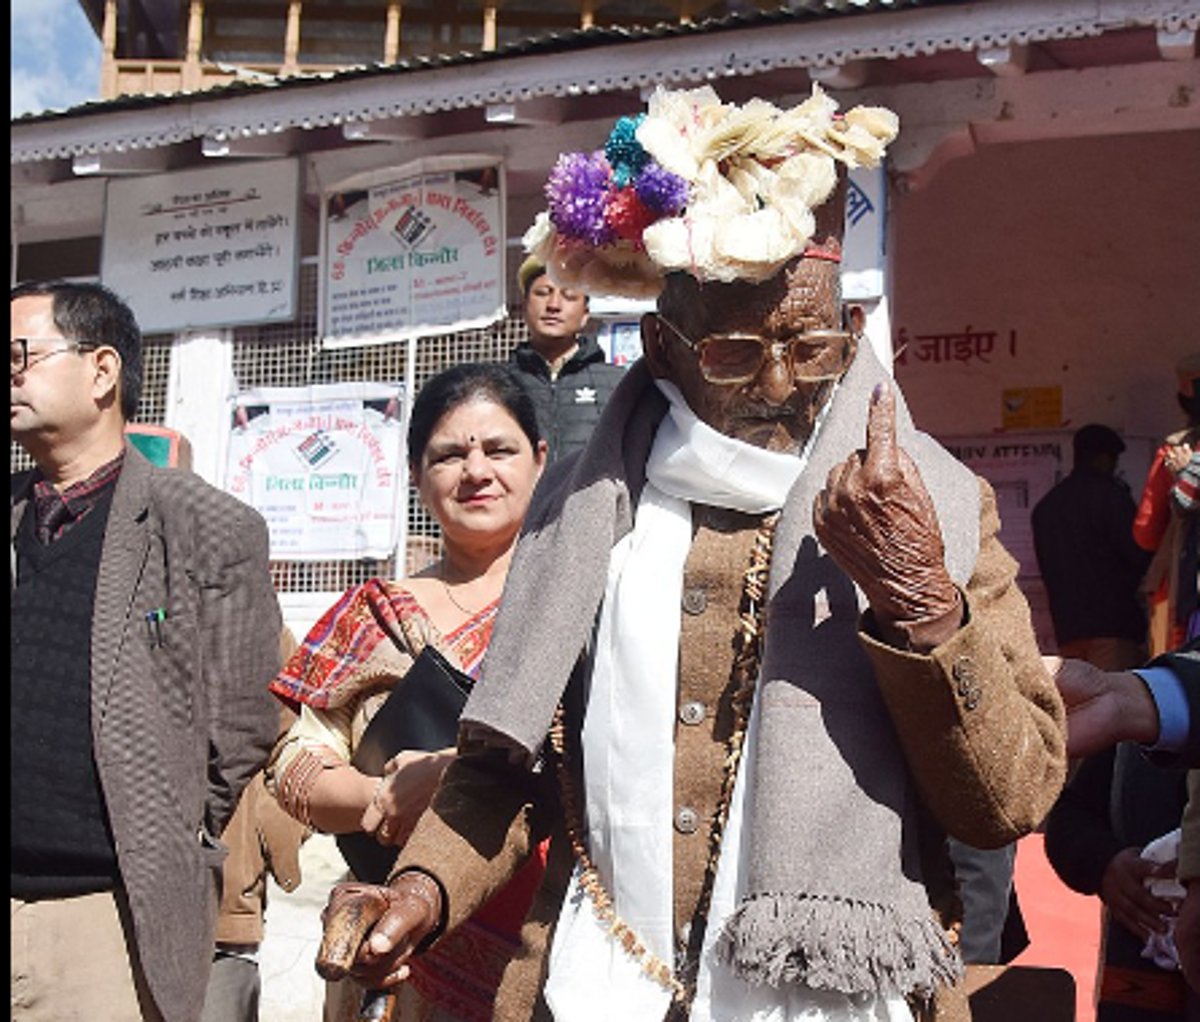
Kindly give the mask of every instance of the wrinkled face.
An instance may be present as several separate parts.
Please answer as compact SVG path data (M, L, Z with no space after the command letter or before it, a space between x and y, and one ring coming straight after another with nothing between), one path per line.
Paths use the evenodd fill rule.
M476 545L508 542L515 537L528 508L531 494L544 466L546 445L542 441L535 450L517 421L502 405L481 396L457 405L440 418L412 475L423 503L440 524L447 542Z
M555 354L573 340L583 328L589 315L587 297L582 293L569 288L561 288L552 282L549 276L544 273L535 279L526 296L524 310L526 323L530 332L530 340L535 349L545 355L544 348L551 349L551 354Z
M748 381L732 384L711 382L703 375L695 342L712 335L755 335L770 341L787 342L808 331L837 329L842 326L836 263L811 258L795 260L770 281L757 285L742 283L701 285L685 275L673 275L659 303L660 311L694 343L690 345L650 314L643 319L643 341L651 371L674 382L697 417L721 433L748 443L776 451L797 451L811 433L816 416L833 386L833 381L796 382L783 345L768 345L761 365Z
M82 434L97 417L97 403L116 385L99 361L110 362L115 355L111 348L83 349L62 334L54 322L51 295L31 295L17 298L10 303L10 339L14 345L24 337L28 355L28 367L11 373L10 428L12 437L23 443L53 442ZM103 361L96 358L103 351Z

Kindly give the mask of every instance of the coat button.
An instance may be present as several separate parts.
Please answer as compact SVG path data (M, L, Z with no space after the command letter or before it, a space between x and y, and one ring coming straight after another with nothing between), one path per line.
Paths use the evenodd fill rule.
M691 834L697 829L699 820L698 814L693 808L684 806L676 811L674 824L676 829L683 834Z
M976 687L971 689L964 697L964 706L969 711L974 710L979 704L981 696L980 690Z
M679 712L679 719L683 724L693 726L701 724L704 720L706 715L705 707L703 703L698 701L690 701L683 704Z
M685 612L691 615L698 615L704 612L707 604L707 599L705 591L702 588L696 587L685 589L682 600L682 605Z

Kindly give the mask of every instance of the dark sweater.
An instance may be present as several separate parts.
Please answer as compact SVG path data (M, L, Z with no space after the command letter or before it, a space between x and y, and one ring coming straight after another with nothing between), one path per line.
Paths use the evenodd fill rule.
M562 367L557 378L551 380L548 363L526 341L513 350L511 361L535 403L540 430L549 447L549 460L554 461L584 447L590 438L607 400L623 376L624 369L606 363L604 352L594 338L579 337L579 349Z
M69 896L111 889L118 883L119 873L103 795L94 762L91 723L91 624L102 546L112 495L111 487L80 522L47 547L38 543L33 533L33 510L26 513L17 533L18 582L11 594L10 748L11 752L11 894L24 899Z

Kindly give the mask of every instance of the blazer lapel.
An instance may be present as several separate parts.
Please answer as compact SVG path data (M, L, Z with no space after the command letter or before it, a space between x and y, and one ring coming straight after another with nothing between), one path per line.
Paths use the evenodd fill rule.
M151 464L127 442L124 462L115 490L105 534L93 613L92 632L92 706L94 727L98 728L104 718L122 647L129 633L130 610L145 565L150 543L149 500Z

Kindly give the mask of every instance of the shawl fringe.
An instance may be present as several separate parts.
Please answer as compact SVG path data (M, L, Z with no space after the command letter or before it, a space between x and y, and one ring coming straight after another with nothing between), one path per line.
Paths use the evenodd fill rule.
M906 919L887 906L830 897L789 894L763 894L747 898L728 919L716 945L716 952L746 983L775 987L796 983L815 989L826 989L848 994L901 995L929 1001L936 987L959 983L964 971L958 951L933 918Z

